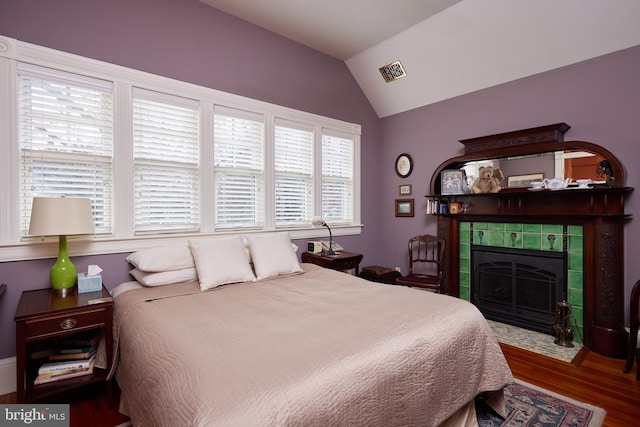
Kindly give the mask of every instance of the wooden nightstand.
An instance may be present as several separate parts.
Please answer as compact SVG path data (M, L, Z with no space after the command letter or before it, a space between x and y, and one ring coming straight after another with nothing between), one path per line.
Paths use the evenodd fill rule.
M310 252L306 252L302 253L301 258L302 262L315 264L323 267L341 271L355 269L355 274L359 275L359 265L363 257L363 254L354 253L343 251L335 255L323 256L319 254L315 254Z
M101 381L105 381L113 360L112 348L113 344L112 326L113 302L103 285L102 291L78 294L77 291L65 297L61 297L50 289L33 290L23 292L15 314L16 330L17 392L17 402L22 403L40 400L68 390ZM94 368L93 373L89 375L66 379L44 384L33 385L39 367L43 361L31 359L33 354L52 348L56 339L91 330L101 332L106 347L107 369ZM105 297L104 302L90 304L89 300L98 300ZM112 389L111 380L107 385L110 399Z

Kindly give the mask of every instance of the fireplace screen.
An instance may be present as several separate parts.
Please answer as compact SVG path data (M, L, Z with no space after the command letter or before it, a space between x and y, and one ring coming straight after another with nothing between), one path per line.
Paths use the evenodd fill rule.
M552 326L555 318L555 305L566 296L566 254L559 252L528 250L472 245L472 272L471 295L472 301L488 319L494 320L545 333L554 334Z

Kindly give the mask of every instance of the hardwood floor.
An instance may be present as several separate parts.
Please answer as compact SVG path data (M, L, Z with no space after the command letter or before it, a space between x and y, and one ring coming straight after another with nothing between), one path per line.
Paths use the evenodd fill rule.
M607 413L604 423L604 427L624 427L640 425L640 381L635 380L635 366L631 374L623 374L625 361L606 357L588 351L584 351L584 357L579 366L554 359L504 344L500 344L512 371L516 378L579 401L591 404L605 409Z
M70 403L70 427L84 427L88 426L97 427L112 427L117 426L129 420L129 418L123 415L118 412L119 391L118 387L114 383L114 398L112 403L108 401L106 383L99 383L76 390L47 403ZM12 393L4 396L0 396L0 404L16 403L16 393Z
M624 427L640 425L640 381L635 380L636 366L630 374L623 374L624 360L609 358L587 351L578 366L507 345L500 344L515 377L524 381L577 400L604 408L607 412L604 427ZM129 420L117 412L117 402L110 409L104 386L86 389L69 397L68 402L72 402L71 411L71 427L90 425L96 427L112 427ZM15 403L15 393L0 397L0 403Z

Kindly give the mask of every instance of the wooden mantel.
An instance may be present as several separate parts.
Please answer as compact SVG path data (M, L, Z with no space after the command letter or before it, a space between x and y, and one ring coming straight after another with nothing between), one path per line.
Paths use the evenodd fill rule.
M624 170L618 159L605 149L593 143L582 141L562 142L562 135L570 128L565 123L460 141L465 144L465 155L447 160L438 167L431 179L431 194L426 196L444 203L457 202L465 204L467 208L463 213L438 215L438 235L447 241L443 292L459 297L459 236L460 222L540 223L578 225L583 225L584 281L584 345L593 351L610 357L625 358L628 337L624 327L624 224L630 217L623 212L625 199L633 189L624 185ZM458 169L470 161L577 149L592 152L602 156L609 161L613 172L613 178L609 185L597 185L592 188L582 189L530 191L526 188L514 189L508 188L493 194L440 195L440 171L447 169Z

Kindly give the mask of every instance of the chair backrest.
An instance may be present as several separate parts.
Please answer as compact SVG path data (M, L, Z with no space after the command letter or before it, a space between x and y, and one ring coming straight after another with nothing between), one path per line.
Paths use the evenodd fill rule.
M633 287L630 296L630 325L631 335L635 330L636 338L637 336L638 330L640 327L640 280L638 280Z
M636 379L640 381L640 349L638 349L638 333L640 326L640 280L638 280L633 287L630 296L630 329L627 360L625 365L624 372L627 373L631 371L634 363L634 358L636 359L638 365L637 369Z
M440 276L442 275L445 247L445 240L429 234L412 237L408 242L409 260L409 274L425 273Z

